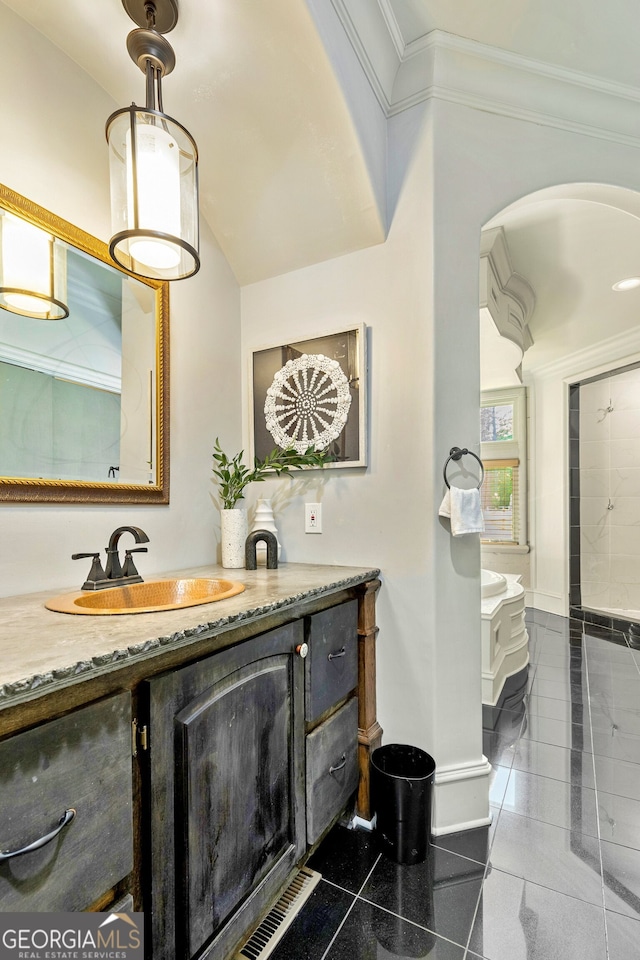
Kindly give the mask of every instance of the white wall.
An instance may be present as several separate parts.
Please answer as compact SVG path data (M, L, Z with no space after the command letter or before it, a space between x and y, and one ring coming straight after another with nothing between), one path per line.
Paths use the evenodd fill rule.
M242 288L243 346L247 374L251 350L366 323L368 330L369 376L369 465L367 469L337 469L269 483L249 492L253 499L275 490L274 507L285 560L384 566L385 586L380 598L381 617L393 624L391 647L381 644L380 687L381 712L389 716L397 700L416 706L395 713L390 738L410 742L415 739L415 716L430 712L421 676L429 667L429 644L416 642L415 630L423 608L429 606L431 559L428 540L433 492L430 484L428 451L431 445L430 382L422 364L411 360L428 356L430 332L426 319L431 275L430 192L417 186L429 177L431 145L428 126L410 176L414 186L398 210L385 244ZM319 499L323 505L323 535L304 535L304 502ZM406 670L409 657L416 656L415 670Z
M443 788L452 772L463 768L475 794L472 803L441 802L438 829L487 817L486 782L479 790L469 771L486 773L481 750L480 633L477 541L452 544L448 532L435 515L442 494L441 463L435 469L435 432L445 432L447 447L477 435L477 397L472 391L466 411L446 402L433 342L459 338L455 330L433 326L433 139L430 118L417 108L410 119L405 115L392 149L414 142L406 127L411 123L422 132L408 165L386 244L246 287L242 291L243 349L248 377L251 350L365 323L369 329L369 465L366 470L338 469L291 482L282 479L251 493L254 498L272 490L284 556L288 560L374 565L382 567L383 587L379 597L378 687L379 711L387 742L412 742L436 756ZM318 499L323 503L323 535L304 535L304 502ZM477 329L477 269L466 285L474 292ZM478 614L469 630L463 614L470 605ZM442 579L439 568L450 571L453 564L458 572L453 579ZM405 171L407 157L393 157L398 169ZM438 618L444 627L438 636Z
M43 589L76 588L87 573L82 564L69 559L72 552L104 548L112 529L125 522L139 524L150 536L149 553L139 561L142 575L215 560L218 513L212 501L211 452L217 433L229 445L240 444L239 288L210 231L203 225L201 240L202 268L197 277L171 287L171 505L166 507L30 504L0 503L0 595L9 595ZM117 106L86 74L5 7L0 4L0 30L4 39L0 70L0 106L5 130L0 147L0 182L105 241L110 234L108 154L104 133L105 120Z
M277 520L287 559L376 564L382 567L383 587L379 602L378 681L379 713L386 740L411 742L430 751L439 764L435 827L479 821L486 815L486 784L480 742L479 548L475 537L454 541L436 511L442 492L442 465L452 444L477 446L479 395L478 293L480 228L497 212L520 197L544 187L563 182L608 182L625 186L634 184L640 158L633 148L435 100L413 153L386 244L242 289L243 347L246 362L252 349L363 321L370 327L370 467L365 471L337 471L295 495L278 512ZM541 590L554 594L564 561L557 551L557 531L566 529L564 509L555 496L558 516L551 514L536 543L538 563L531 572ZM322 499L325 533L312 537L303 533L303 500ZM403 143L410 144L405 114ZM538 485L533 496L548 496ZM389 143L390 158L400 144ZM547 411L558 422L558 408ZM537 430L546 424L540 415Z
M490 219L514 201L544 187L570 183L606 183L630 188L637 187L638 150L604 138L586 137L558 129L442 104L439 108L442 121L436 128L436 144L444 162L443 177L438 183L438 195L442 202L443 231L446 241L435 247L463 279L477 269L478 231ZM568 613L568 503L565 495L568 472L566 448L566 384L563 379L570 371L566 362L541 384L536 382L531 394L532 425L531 450L533 469L530 474L531 531L531 585L534 602L557 613ZM451 378L452 392L468 393L464 382L475 376L476 362L464 325L477 325L476 316L470 316L476 293L462 291L452 277L452 284L447 303L443 297L441 317L449 316L458 324L459 346L457 358L438 356L436 363ZM579 360L583 369L597 362L595 350ZM441 264L436 256L436 273Z

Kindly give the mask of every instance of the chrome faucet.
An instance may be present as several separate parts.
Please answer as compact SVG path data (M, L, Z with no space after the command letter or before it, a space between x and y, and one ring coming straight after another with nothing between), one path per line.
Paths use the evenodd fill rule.
M118 549L119 540L123 533L131 532L137 544L149 542L149 538L141 528L134 526L127 525L116 528L111 535L106 551L107 557L106 569L102 568L99 552L73 554L71 559L92 558L92 566L88 577L82 587L83 590L95 590L135 583L143 581L135 566L132 556L133 553L147 552L147 547L130 548L125 550L125 559L124 566L121 565Z

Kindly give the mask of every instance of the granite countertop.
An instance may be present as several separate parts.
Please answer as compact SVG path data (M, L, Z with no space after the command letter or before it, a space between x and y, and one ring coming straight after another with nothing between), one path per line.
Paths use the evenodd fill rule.
M167 572L166 577L209 577L238 580L246 586L244 592L222 601L168 611L130 615L84 616L57 613L44 608L45 601L66 591L57 590L0 599L0 708L107 671L128 661L149 658L170 646L178 647L195 641L204 634L211 634L310 598L330 594L377 577L378 569L314 564L284 564L275 570L227 570L215 565ZM148 580L163 578L149 576Z

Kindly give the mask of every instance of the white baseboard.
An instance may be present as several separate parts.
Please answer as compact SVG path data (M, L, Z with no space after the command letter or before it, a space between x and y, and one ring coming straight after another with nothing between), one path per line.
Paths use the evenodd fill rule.
M492 820L491 814L486 817L464 823L440 828L436 827L432 827L432 836L442 836L467 830L488 826L491 824Z
M483 755L481 760L447 766L436 770L434 794L434 808L432 820L432 833L439 835L470 829L476 826L483 826L490 823L489 799L489 776L493 767Z
M568 617L569 611L568 598L563 598L559 596L547 594L539 591L530 590L525 593L525 602L527 607L536 609L558 615L564 617Z

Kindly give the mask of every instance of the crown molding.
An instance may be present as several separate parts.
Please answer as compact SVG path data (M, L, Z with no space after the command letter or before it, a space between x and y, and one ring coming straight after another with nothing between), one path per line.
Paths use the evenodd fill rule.
M122 389L121 378L77 364L15 346L11 344L0 342L0 362L5 362L77 384L99 389L120 395Z
M560 67L437 30L405 45L388 0L330 0L351 43L375 95L387 119L424 101L440 100L507 117L636 147L640 144L637 118L640 105L640 89L599 78L574 70Z
M615 368L621 365L627 365L640 359L640 328L633 328L625 332L606 339L545 364L527 367L525 378L525 383L537 380L562 379L569 383L581 380Z

